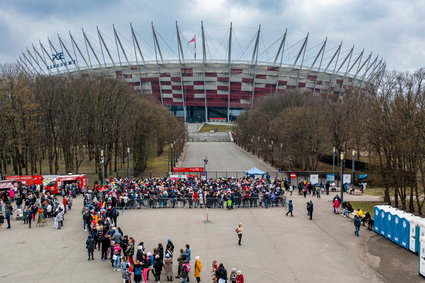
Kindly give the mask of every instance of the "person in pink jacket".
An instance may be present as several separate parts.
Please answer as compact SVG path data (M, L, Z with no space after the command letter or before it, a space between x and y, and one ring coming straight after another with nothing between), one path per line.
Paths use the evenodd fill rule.
M339 214L339 209L340 203L338 199L335 199L333 203L334 212L335 214Z

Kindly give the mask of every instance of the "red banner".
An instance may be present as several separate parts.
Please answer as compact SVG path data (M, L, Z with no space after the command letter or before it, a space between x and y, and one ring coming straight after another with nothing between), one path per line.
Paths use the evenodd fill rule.
M202 167L174 167L172 171L173 172L204 172L204 168Z

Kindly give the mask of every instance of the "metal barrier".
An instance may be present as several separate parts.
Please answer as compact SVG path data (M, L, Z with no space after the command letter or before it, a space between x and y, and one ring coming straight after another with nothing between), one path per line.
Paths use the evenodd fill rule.
M221 208L225 209L242 208L262 207L264 208L286 206L286 198L279 196L280 197L258 199L258 197L250 198L232 198L231 204L226 198L207 198L202 201L196 201L192 198L138 198L129 200L125 205L125 209L132 209L151 208L155 209L164 208ZM119 201L115 207L119 209L123 209Z

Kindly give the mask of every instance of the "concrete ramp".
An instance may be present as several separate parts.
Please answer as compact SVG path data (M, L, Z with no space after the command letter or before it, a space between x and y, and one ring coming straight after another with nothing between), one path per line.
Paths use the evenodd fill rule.
M188 141L191 142L229 142L231 141L230 134L226 132L217 132L213 133L207 132L202 133L198 132L188 132Z

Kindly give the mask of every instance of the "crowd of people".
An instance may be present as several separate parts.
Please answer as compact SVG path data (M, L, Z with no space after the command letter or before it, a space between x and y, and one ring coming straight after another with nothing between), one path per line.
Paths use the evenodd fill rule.
M201 258L196 255L194 263L191 263L192 259L192 252L189 244L175 253L175 246L170 238L165 246L160 242L151 252L145 246L143 241L139 242L136 247L136 242L134 238L125 234L121 228L117 226L117 221L119 213L116 207L109 206L109 202L97 200L95 190L84 193L84 208L82 212L83 224L83 229L88 231L88 237L86 241L86 245L88 260L94 260L94 253L96 249L100 252L100 258L103 262L109 260L114 271L120 272L124 283L134 282L137 283L143 282L144 283L148 282L150 276L153 277L155 282L160 282L161 276L165 276L167 281L173 281L173 278L181 279L183 283L190 282L190 276L191 272L198 283L201 282L201 272L203 268ZM229 275L223 264L213 260L211 268L211 278L212 282L219 283L227 282L236 283L244 283L244 278L241 272L233 268ZM236 229L240 246L242 237L242 223ZM175 272L172 265L177 263L177 269Z
M0 194L0 229L4 229L4 222L6 219L7 225L6 229L12 229L11 220L21 220L23 224L27 224L29 228L32 228L32 223L36 221L36 226L45 226L47 223L47 219L53 219L53 227L59 229L64 226L64 217L66 212L72 208L73 200L77 194L77 190L71 186L63 189L60 196L50 194L50 192L43 190L43 185L33 185L27 186L22 183L17 183L15 188L5 191Z

